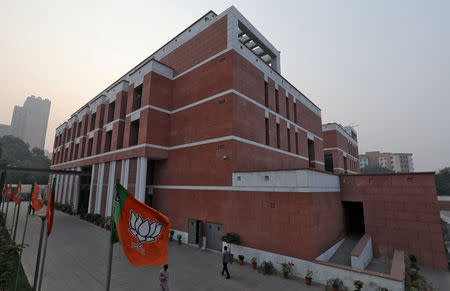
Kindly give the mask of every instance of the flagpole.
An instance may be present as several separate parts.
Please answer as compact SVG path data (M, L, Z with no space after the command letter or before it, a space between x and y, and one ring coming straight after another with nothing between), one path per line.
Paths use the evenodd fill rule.
M9 204L10 203L5 201L7 205L6 208L5 219L3 223L3 228L6 229L6 223L8 212ZM6 200L6 197L5 198Z
M20 212L21 201L20 199L18 206L18 208L16 216L15 225L13 234L13 238L12 240L15 244L15 240L17 231L19 216Z
M17 265L16 278L14 291L18 290L17 289L19 273L21 263L21 259L23 251L24 246L25 236L27 228L28 219L31 212L31 205L29 204L28 210L24 227L23 237L22 239L21 246L18 263Z
M36 290L40 291L41 290L42 278L43 280L44 266L45 262L46 254L48 239L49 236L47 232L47 235L45 237L44 250L42 260L41 270L39 278L39 282L38 289Z
M113 242L111 238L110 237L109 250L108 260L107 271L106 288L105 290L107 291L111 290L110 289L111 271L112 267L113 247ZM115 224L114 221L113 224Z
M11 236L14 228L14 225L16 213L17 204L16 204L14 200L13 204L14 202L14 208L13 219L11 227Z
M44 216L38 216L40 217L42 221L41 223L41 227L39 243L37 257L35 272L34 276L33 289L31 290L35 291L38 289L36 289L37 285L37 282L39 271L40 262L42 245L44 231L44 227L46 218L45 214Z

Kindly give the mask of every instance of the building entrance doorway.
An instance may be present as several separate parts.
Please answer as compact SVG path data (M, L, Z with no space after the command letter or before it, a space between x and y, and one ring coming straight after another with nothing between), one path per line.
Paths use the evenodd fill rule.
M188 243L191 244L196 244L200 247L204 246L203 245L203 222L199 220L189 219L188 222Z
M77 210L78 208L78 213L87 213L88 211L89 199L90 192L91 176L85 175L84 176L80 176L79 183L79 196L78 205ZM92 166L88 166L86 167L82 167L82 171L87 171L91 172L92 170Z
M215 250L220 251L222 250L222 241L221 239L223 230L223 226L224 225L216 223L208 222L206 224L206 248Z
M363 202L342 202L344 210L344 214L346 231L348 235L355 235L362 236L365 232L364 213L363 206Z

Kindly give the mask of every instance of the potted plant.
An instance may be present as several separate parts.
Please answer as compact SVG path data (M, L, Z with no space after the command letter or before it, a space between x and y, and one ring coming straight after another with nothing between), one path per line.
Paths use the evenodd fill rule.
M257 268L257 261L256 257L252 257L251 260L252 268L255 269Z
M274 267L271 261L263 261L260 266L260 268L264 275L269 275L274 273L275 271Z
M170 233L169 238L171 242L173 239L174 234L174 230L172 230L174 229L170 230L169 235Z
M363 285L364 285L362 281L358 280L355 280L353 283L353 284L356 289L355 291L360 291L362 289Z
M338 278L332 278L327 280L327 286L332 288L333 291L338 291L345 290L342 280L341 280Z
M178 244L181 245L181 241L182 237L181 234L178 234L177 236Z
M408 257L410 261L410 268L413 268L417 270L419 269L417 265L417 257L413 254L409 254Z
M305 279L306 285L311 285L312 281L312 274L313 274L312 270L308 269L306 274Z
M228 243L228 247L230 252L230 264L232 264L234 259L234 255L231 252L231 244L239 244L240 242L240 238L238 234L231 232L229 232L222 236L222 241Z
M238 255L239 263L241 265L243 265L244 261L244 255Z
M293 263L289 262L288 263L284 262L285 263L281 263L283 275L286 280L291 272L292 274L292 268L294 265Z

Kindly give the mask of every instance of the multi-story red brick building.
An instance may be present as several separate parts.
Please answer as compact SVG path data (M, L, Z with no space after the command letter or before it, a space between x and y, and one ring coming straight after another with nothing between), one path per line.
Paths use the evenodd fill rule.
M359 173L359 167L358 144L356 131L351 126L344 127L336 123L330 123L322 125L323 135L323 145L325 168L326 171L342 174L354 174Z
M323 132L320 109L280 74L280 52L246 19L233 6L219 15L209 12L107 88L71 116L69 120L57 128L51 169L76 169L92 172L91 178L57 175L57 201L65 203L72 203L75 209L111 216L114 180L118 179L139 200L163 212L171 218L173 229L183 237L183 241L219 251L222 247L221 234L231 231L241 235L243 251L254 254L258 251L287 258L313 261L346 236L346 212L342 205L341 188L348 182L340 180L338 175L324 172L324 136L334 133L327 130ZM345 169L338 160L344 152L349 158L347 173L358 172L356 137L350 136L338 126L334 126L335 141L325 145L333 153L337 153L333 160L335 167ZM377 255L392 256L397 245L379 246L375 236L373 240ZM444 257L440 262L436 254L436 261L426 261L429 266L442 267ZM365 196L357 195L351 198L362 204ZM430 216L437 215L431 197ZM304 272L300 263L298 272Z

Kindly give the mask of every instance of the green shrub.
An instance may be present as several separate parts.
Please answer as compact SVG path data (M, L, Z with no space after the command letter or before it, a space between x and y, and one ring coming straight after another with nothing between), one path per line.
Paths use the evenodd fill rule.
M245 256L244 258L244 255L238 255L238 259L240 260L244 260Z
M238 234L231 232L229 232L222 236L222 241L223 241L230 244L239 244L240 242L240 238Z
M353 284L356 289L357 290L361 290L363 286L364 285L362 281L358 280L355 280L353 283Z
M273 265L271 261L263 261L260 266L260 269L263 274L266 275L274 274L275 272L275 270Z
M252 257L251 259L251 263L254 264L258 263L257 262L257 261L256 257Z
M327 280L327 287L337 287L339 291L341 291L346 290L343 283L341 279L337 278L332 278Z

